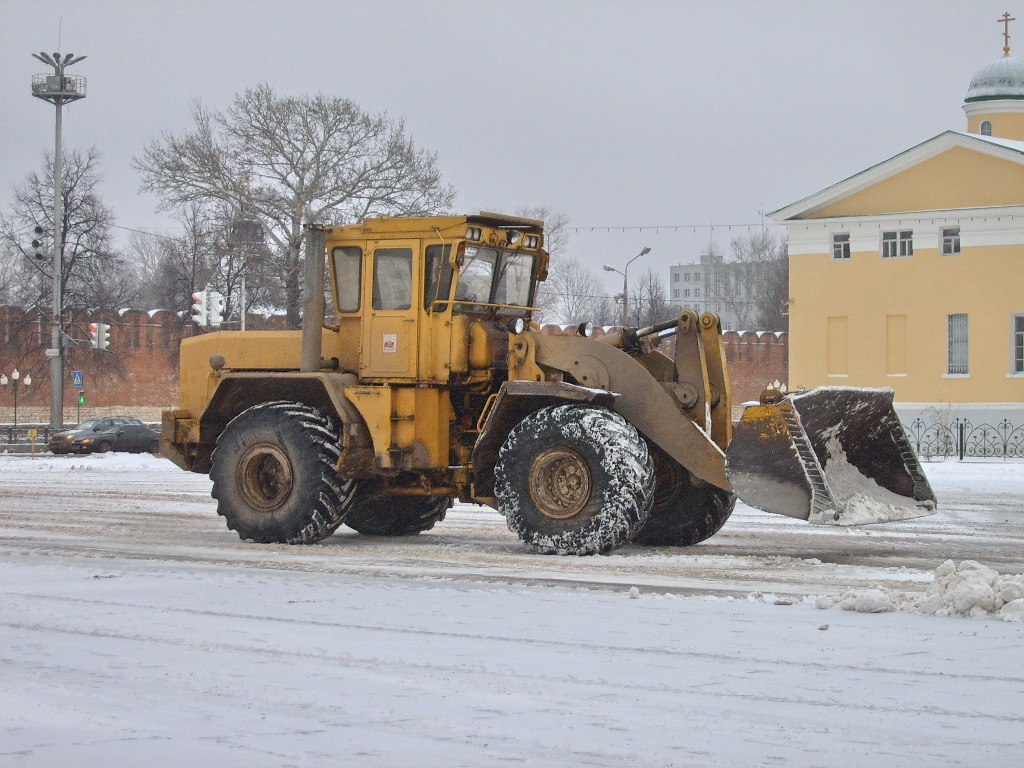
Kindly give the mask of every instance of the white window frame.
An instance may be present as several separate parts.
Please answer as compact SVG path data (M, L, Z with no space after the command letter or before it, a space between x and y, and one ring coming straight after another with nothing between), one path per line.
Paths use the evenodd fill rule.
M961 252L961 243L960 226L954 227L943 227L940 231L940 253L943 255L959 255Z
M961 378L969 377L969 325L967 313L949 313L947 317L947 366L946 377Z
M913 230L895 230L881 232L881 247L880 249L882 258L907 258L913 256Z
M832 234L832 258L836 261L846 261L850 260L851 256L850 233L841 232Z
M1010 376L1024 377L1024 312L1011 315L1010 372Z

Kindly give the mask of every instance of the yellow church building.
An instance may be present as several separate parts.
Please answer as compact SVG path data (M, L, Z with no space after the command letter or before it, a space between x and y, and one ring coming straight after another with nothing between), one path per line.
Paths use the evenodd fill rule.
M771 213L773 220L788 226L790 263L789 328L789 388L829 385L891 387L898 402L924 404L1024 403L1024 61L1010 56L1004 45L1004 56L981 69L973 78L965 99L967 131L946 131L812 195Z

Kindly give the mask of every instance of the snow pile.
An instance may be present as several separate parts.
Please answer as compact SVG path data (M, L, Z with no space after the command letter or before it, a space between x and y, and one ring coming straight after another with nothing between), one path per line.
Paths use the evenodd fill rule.
M849 590L838 596L825 596L817 599L816 606L823 609L833 608L868 613L886 612L890 611L942 616L979 617L999 618L1005 621L1024 621L1024 575L1002 575L993 569L971 560L962 561L959 565L948 559L935 570L933 581L925 594L882 588Z

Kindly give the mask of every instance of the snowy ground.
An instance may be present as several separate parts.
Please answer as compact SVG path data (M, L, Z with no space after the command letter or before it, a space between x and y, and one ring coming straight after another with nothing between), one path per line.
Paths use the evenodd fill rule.
M942 509L934 517L860 529L821 528L739 507L721 534L688 551L628 547L608 557L562 558L528 554L493 512L465 504L428 534L397 541L370 539L343 532L313 547L259 546L240 542L217 518L206 478L181 472L160 458L109 455L77 458L0 459L0 766L319 766L496 766L1019 766L1024 764L1024 622L815 608L850 595L886 596L891 607L909 610L926 595L942 562L976 560L1011 580L1024 574L1024 463L926 463Z

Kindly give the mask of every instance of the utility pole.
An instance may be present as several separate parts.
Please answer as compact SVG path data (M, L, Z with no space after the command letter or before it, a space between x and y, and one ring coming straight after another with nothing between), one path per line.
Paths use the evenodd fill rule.
M50 428L58 430L63 427L63 334L62 325L63 313L62 280L63 258L63 202L62 109L63 105L86 97L86 78L77 76L65 76L65 69L87 57L67 54L41 52L32 56L38 60L53 67L54 74L33 75L31 88L33 96L54 104L56 108L55 147L53 166L54 203L53 226L53 291L51 346L46 353L51 359L51 403Z
M651 247L644 247L641 252L628 261L623 271L619 270L607 264L603 266L603 270L617 273L623 275L622 311L621 322L621 327L625 328L628 323L628 271L630 264L637 259L645 255L651 251Z

